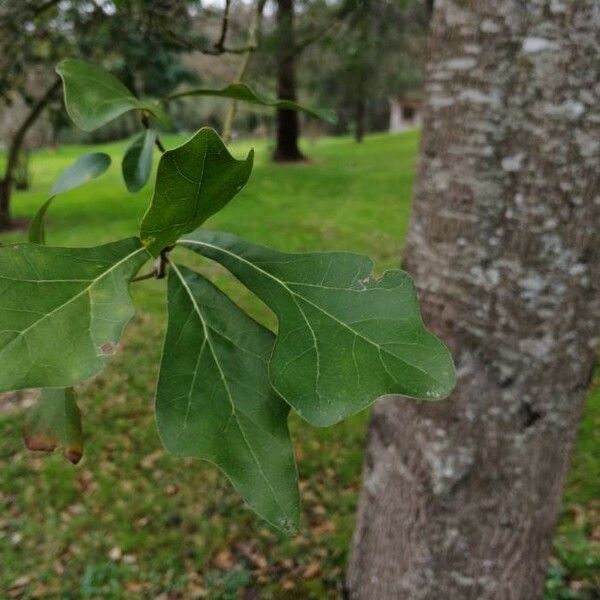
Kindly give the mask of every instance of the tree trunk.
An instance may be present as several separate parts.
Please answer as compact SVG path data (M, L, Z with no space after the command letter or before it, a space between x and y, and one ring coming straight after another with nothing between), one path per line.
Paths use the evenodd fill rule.
M355 141L360 144L363 141L366 127L365 128L366 112L365 100L363 97L359 97L356 101L355 106L355 117L356 121L355 130Z
M10 204L11 186L6 184L5 180L0 180L0 231L11 229L12 221L10 211Z
M293 21L294 17L294 0L277 0L278 5L277 16L277 59L278 65L277 74L278 96L283 99L296 101L295 60L296 53ZM296 111L286 110L277 110L277 134L276 147L273 157L275 161L300 161L305 159L298 146L299 130L298 115Z
M451 399L435 404L388 397L376 405L369 431L362 492L347 585L351 600L467 600L532 600L542 598L545 574L563 483L600 340L600 181L598 172L600 141L600 14L595 0L566 3L542 0L453 3L440 0L435 5L420 169L405 262L420 292L425 322L449 344L458 366L459 384Z
M22 147L19 153L16 167L14 173L14 187L16 190L23 191L29 190L31 186L30 159L30 152L26 147Z
M390 97L389 100L390 110L389 127L388 129L389 133L397 133L404 130L406 127L403 120L402 111L402 105L398 98Z
M5 230L10 228L12 224L10 209L10 202L16 169L18 164L19 156L26 134L41 114L44 109L61 86L61 80L57 78L47 90L41 98L34 104L24 120L15 133L9 145L7 153L6 165L2 179L0 179L0 231Z
M350 80L354 95L355 121L355 140L358 144L362 142L366 131L367 101L372 85L372 77L373 65L377 65L377 58L374 54L374 27L372 21L377 8L371 0L361 0L360 6L357 10L358 46L360 50L354 61L355 70Z
M433 12L434 6L434 0L425 0L426 13L427 19L430 23Z

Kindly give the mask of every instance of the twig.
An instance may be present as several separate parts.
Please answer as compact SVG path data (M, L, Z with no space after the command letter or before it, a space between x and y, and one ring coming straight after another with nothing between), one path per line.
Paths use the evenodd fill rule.
M169 260L168 256L171 250L173 250L174 246L168 246L162 250L159 256L156 260L154 267L150 272L140 275L131 279L131 283L142 281L154 278L157 279L162 279L166 277Z
M256 0L255 6L253 12L248 34L248 47L257 48L262 16L266 0ZM238 104L237 100L232 100L226 114L223 129L223 140L228 144L231 140L234 120L237 112ZM245 76L253 51L247 51L241 60L236 80L236 82L241 83Z
M177 44L189 51L197 51L206 55L219 56L226 53L233 54L245 54L253 52L257 49L256 41L250 40L246 46L234 48L226 46L226 41L229 28L231 4L231 0L225 0L225 5L221 21L221 28L218 40L210 47L200 47L172 30L166 31ZM266 0L259 0L259 3L264 7Z
M198 46L191 41L182 37L173 31L168 31L167 33L175 43L184 49L190 51L196 51L206 55L217 56L224 54L243 54L248 51L252 52L256 50L256 47L248 46L234 48L223 46L221 49L214 46L210 47L202 47Z
M230 10L231 0L226 0L226 2L223 14L221 26L221 33L218 41L214 45L215 50L224 51L228 29L229 23L229 16Z
M155 143L160 152L162 153L166 152L166 149L162 143L158 135L157 134L155 141Z
M156 278L161 279L165 277L167 272L167 268L169 263L168 253L175 247L173 246L169 246L162 250L156 264Z
M142 124L146 130L150 129L149 118L148 120L148 115L144 113L142 113L141 120ZM166 149L162 143L157 133L155 140L155 144L161 153L162 153L166 152Z
M346 21L350 22L359 11L359 4L357 3L349 8L345 7L338 10L336 17L323 27L312 32L312 35L308 35L302 40L296 43L292 51L296 54L300 54L309 46L318 41L329 33L337 28L341 29L346 24Z

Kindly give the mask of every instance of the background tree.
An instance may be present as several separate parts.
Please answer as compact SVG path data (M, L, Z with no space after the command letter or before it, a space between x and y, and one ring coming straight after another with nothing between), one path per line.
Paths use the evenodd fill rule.
M354 108L354 135L357 142L362 142L366 129L366 113L370 87L376 71L373 67L376 60L374 53L374 28L376 16L375 10L377 2L370 0L350 0L344 8L351 13L350 26L348 30L348 35L342 38L350 43L344 44L345 52L345 62L342 69L344 76L345 92L352 103Z
M197 1L173 0L152 1L144 0L127 0L117 3L107 14L104 5L95 5L92 11L82 12L76 5L72 7L70 15L74 30L74 41L77 54L91 61L101 57L135 93L143 97L162 97L181 83L195 81L195 74L182 63L180 54L185 51L178 36L188 35L191 43L206 43L205 37L190 31L193 21L190 8L199 6Z
M420 98L428 32L426 6L422 0L404 0L393 2L382 0L345 0L325 6L319 20L328 20L335 23L303 56L299 66L302 84L312 92L319 103L335 107L338 117L337 132L353 131L357 140L361 139L367 130L381 131L388 128L390 99L406 96Z
M20 102L24 108L21 119L14 128L11 138L6 143L6 159L0 179L0 230L11 228L10 200L21 151L27 133L60 89L59 79L47 67L56 60L65 47L65 37L63 32L52 27L52 19L57 17L57 2L50 1L36 5L24 2L5 5L0 8L0 28L3 34L0 40L0 99L4 105L12 105L16 102Z
M205 36L188 31L191 20L190 7L198 5L197 1L186 0L150 2L146 0L126 0L116 3L95 2L87 3L50 1L40 3L13 3L0 8L0 25L3 35L0 45L0 96L6 106L19 100L27 107L21 122L15 127L7 144L7 157L0 183L0 230L11 227L10 201L21 150L29 132L49 105L56 99L60 84L53 70L57 61L66 56L82 56L92 61L97 59L114 66L129 86L141 95L157 96L168 92L181 82L192 79L192 73L182 65L179 56L185 49L178 35L188 34L189 43L206 44ZM52 126L66 122L53 111ZM109 131L100 134L99 140L115 134ZM120 136L124 133L123 120L117 126Z
M294 30L294 0L277 0L277 94L279 98L293 101L297 101L295 64L297 51ZM273 157L275 161L288 162L304 160L304 156L300 151L298 146L299 132L299 120L296 112L280 108L277 112L277 123L276 146Z
M405 264L415 277L424 305L424 320L451 345L461 379L452 400L436 405L402 403L395 398L379 402L371 421L359 514L348 578L350 598L477 599L540 598L564 478L597 351L600 320L600 192L597 171L600 114L597 5L591 0L570 4L531 1L517 6L510 0L496 2L436 3L432 25L433 37L427 87L427 116L422 139L422 161Z

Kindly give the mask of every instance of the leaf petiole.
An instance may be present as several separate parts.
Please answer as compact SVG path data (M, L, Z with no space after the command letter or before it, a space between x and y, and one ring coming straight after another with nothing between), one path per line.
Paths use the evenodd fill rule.
M146 130L149 130L150 128L149 118L148 113L142 110L141 113L141 120L142 124ZM155 138L155 144L158 149L162 153L166 152L166 148L165 148L157 134Z
M157 279L162 279L166 277L168 264L169 264L168 254L175 246L169 246L163 250L156 261L154 268L149 272L135 277L130 281L133 283L154 278Z

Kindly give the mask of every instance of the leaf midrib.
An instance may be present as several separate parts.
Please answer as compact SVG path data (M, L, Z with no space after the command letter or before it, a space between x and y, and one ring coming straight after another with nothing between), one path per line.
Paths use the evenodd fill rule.
M293 520L281 504L277 494L266 476L258 459L250 443L247 438L239 419L236 414L237 409L234 403L227 379L223 371L216 353L213 347L207 324L192 292L182 274L173 262L171 266L178 276L192 303L201 323L206 341L210 350L227 394L231 407L231 414L225 428L226 430L231 419L234 418L244 441L262 477L270 490L273 497L283 514L287 515L288 519L293 522ZM253 421L246 416L252 423Z

